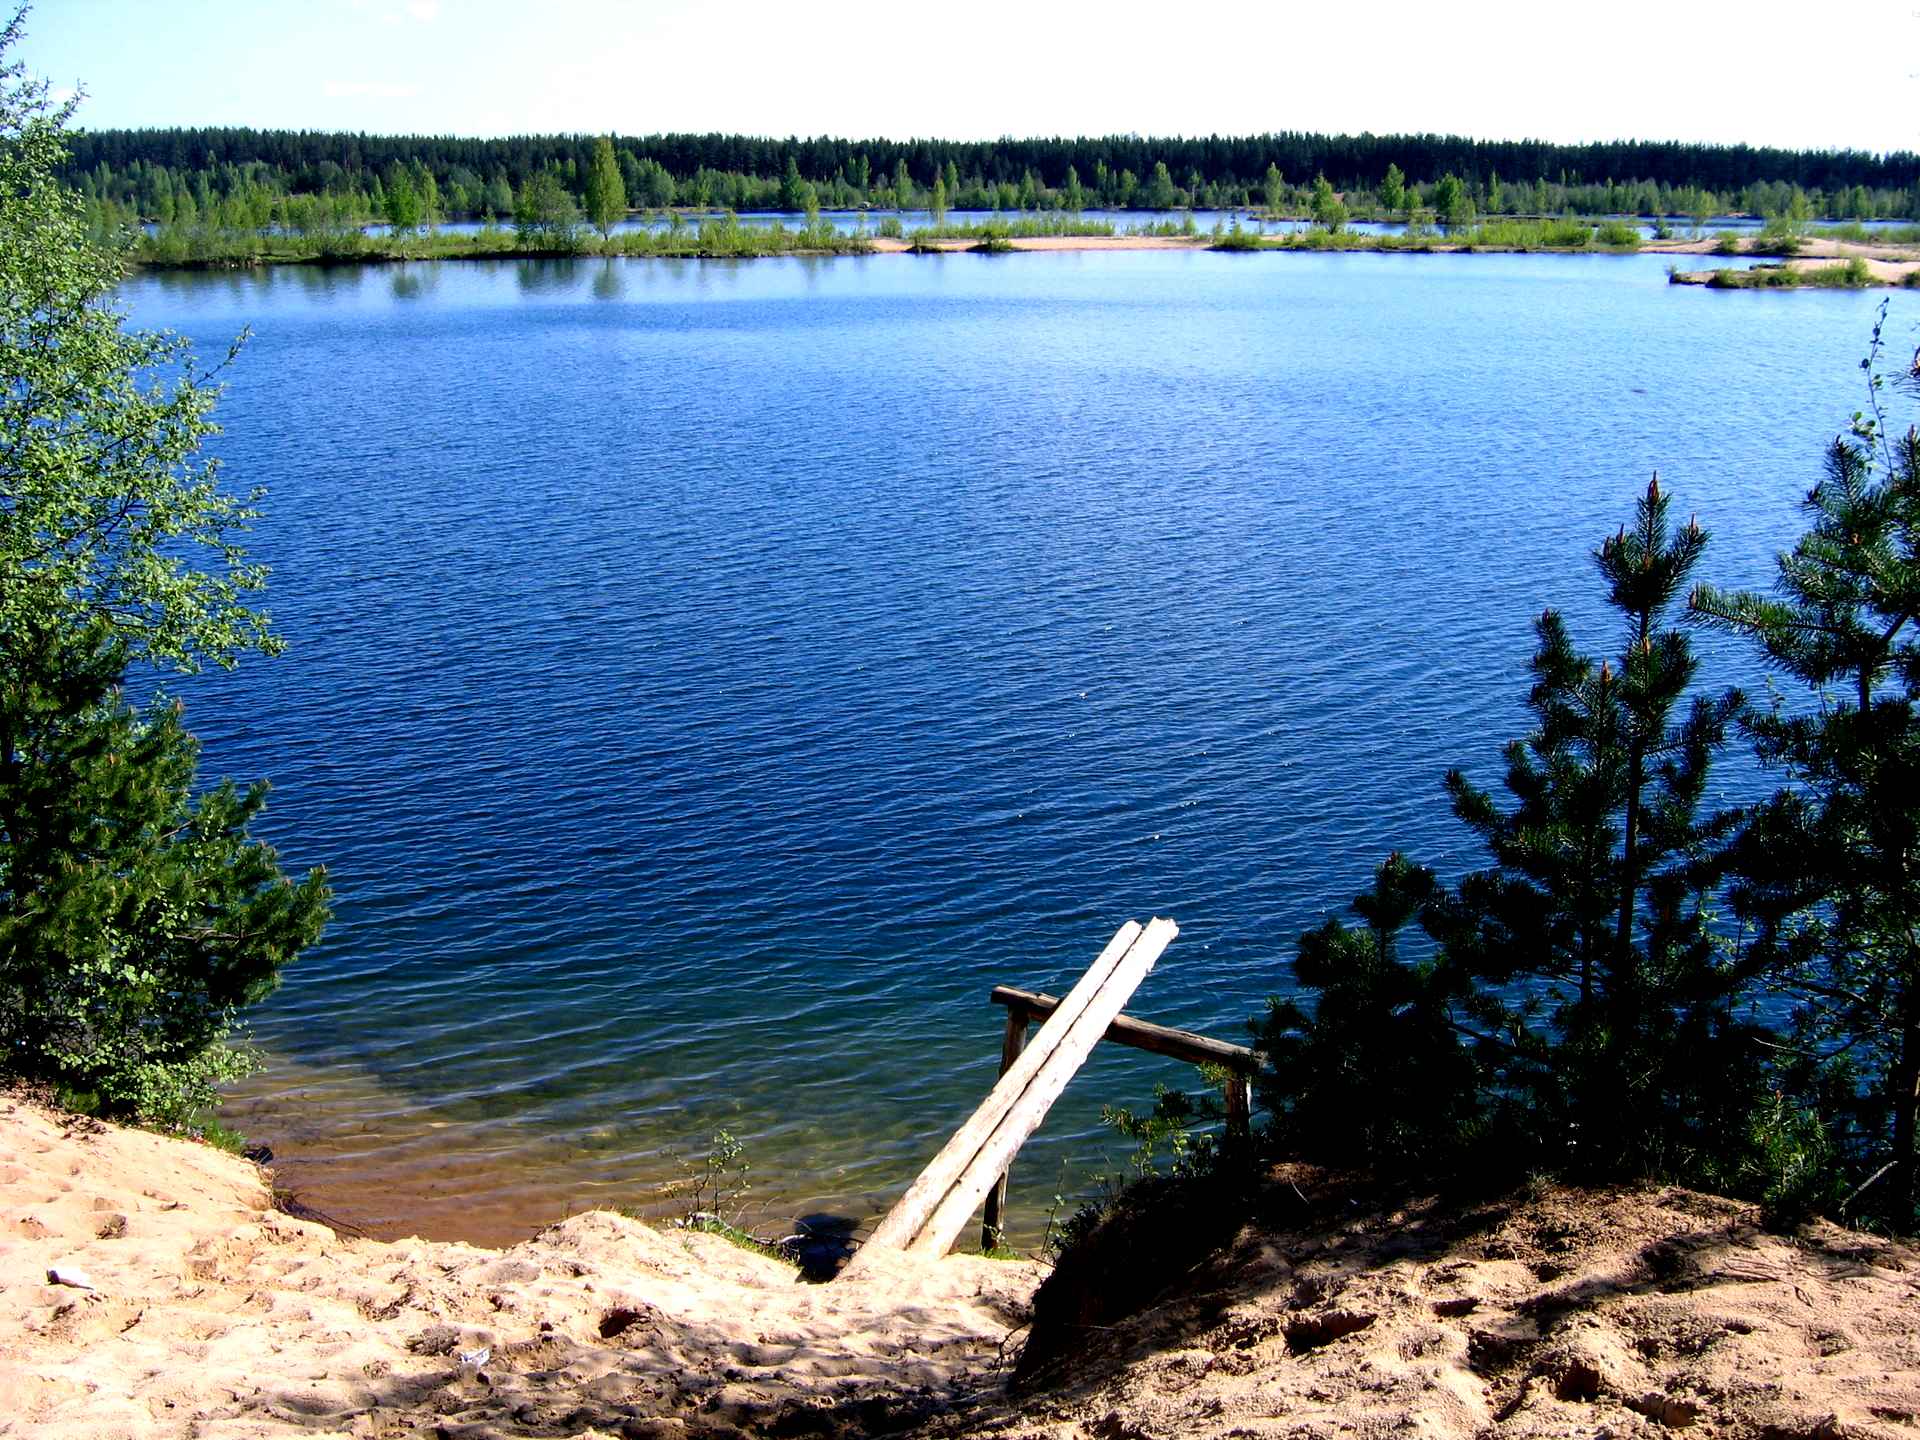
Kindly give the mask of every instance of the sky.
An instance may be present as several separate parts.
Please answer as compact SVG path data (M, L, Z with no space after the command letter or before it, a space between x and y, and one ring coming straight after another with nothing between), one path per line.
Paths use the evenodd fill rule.
M1920 0L1862 0L1819 8L1762 0L1736 6L1564 0L1348 0L1170 3L969 0L968 4L645 0L35 0L19 58L54 86L86 92L76 123L87 128L200 125L474 135L676 131L867 137L1325 132L1435 132L1567 142L1632 138L1871 150L1920 150Z

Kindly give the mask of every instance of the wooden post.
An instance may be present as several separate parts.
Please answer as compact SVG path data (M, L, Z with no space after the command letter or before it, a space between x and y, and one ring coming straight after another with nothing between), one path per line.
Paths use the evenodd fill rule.
M1248 1074L1236 1071L1230 1074L1225 1089L1226 1117L1226 1133L1230 1144L1243 1145L1250 1139L1250 1085Z
M982 1232L982 1252L998 1248L1003 1228L1008 1182L1009 1171L1003 1171L987 1197ZM1024 1050L1030 1024L1029 1014L1019 1006L1009 1006L999 1073L1004 1076Z
M1057 1042L1017 1099L982 1143L906 1248L913 1253L936 1259L947 1252L1026 1139L1039 1127L1053 1104L1179 930L1171 919L1152 919L1073 1017L1071 1027ZM1045 1028L1049 1028L1068 1012L1065 1002Z

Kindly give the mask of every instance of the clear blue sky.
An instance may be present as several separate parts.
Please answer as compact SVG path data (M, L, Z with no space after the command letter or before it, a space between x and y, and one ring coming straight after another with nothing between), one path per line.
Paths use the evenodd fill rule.
M1038 0L856 0L825 4L623 0L37 0L22 58L57 86L87 90L79 124L94 127L194 124L468 134L669 130L974 138L1034 134L1430 131L1571 141L1627 137L1920 150L1920 0L1868 0L1825 8L1767 0L1732 7L1632 0L1433 0L1419 5L1376 0L1067 4Z

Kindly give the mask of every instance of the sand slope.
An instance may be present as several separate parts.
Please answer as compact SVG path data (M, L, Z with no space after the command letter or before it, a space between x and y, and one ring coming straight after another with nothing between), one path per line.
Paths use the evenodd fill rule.
M1920 1253L1823 1223L1792 1239L1758 1231L1752 1207L1676 1189L1623 1189L1598 1193L1556 1188L1459 1213L1426 1204L1384 1212L1310 1192L1274 1186L1266 1227L1244 1229L1196 1265L1175 1256L1173 1283L1125 1317L1089 1315L1084 1296L1038 1297L1030 1394L969 1434L1149 1440L1153 1437L1647 1437L1679 1431L1762 1440L1911 1440L1920 1434ZM1139 1256L1141 1236L1119 1236L1119 1248Z
M551 1435L701 1436L847 1434L896 1429L1001 1385L1003 1341L1023 1320L1038 1268L964 1258L822 1286L712 1236L657 1230L603 1211L574 1217L505 1252L437 1242L344 1240L325 1227L276 1212L257 1167L207 1148L132 1130L69 1123L18 1099L0 1101L0 1437ZM96 1289L86 1291L45 1283L49 1267L79 1268Z
M1380 1206L1302 1171L1282 1172L1257 1198L1257 1224L1217 1206L1211 1218L1164 1210L1105 1227L1034 1295L1041 1268L971 1259L881 1267L863 1281L806 1285L787 1268L705 1235L656 1230L605 1212L575 1216L506 1251L437 1242L355 1240L274 1210L260 1170L227 1154L140 1132L67 1121L20 1099L0 1097L0 1437L352 1437L996 1435L1006 1440L1154 1440L1158 1437L1650 1437L1678 1430L1750 1440L1920 1440L1920 1252L1824 1224L1792 1239L1759 1232L1750 1207L1674 1189L1547 1189L1476 1207ZM47 1283L49 1267L82 1270L91 1290ZM1020 1386L1007 1387L1024 1340Z

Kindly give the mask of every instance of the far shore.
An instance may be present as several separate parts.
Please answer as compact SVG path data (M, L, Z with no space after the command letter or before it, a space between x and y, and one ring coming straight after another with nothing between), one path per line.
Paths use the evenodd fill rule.
M513 247L450 249L435 255L372 249L349 255L300 255L262 254L189 261L135 260L134 268L157 270L243 270L285 265L332 267L450 260L605 259L754 259L787 256L834 259L840 256L1036 252L1099 252L1232 250L1245 253L1430 255L1441 254L1663 255L1675 257L1725 254L1730 258L1761 259L1769 252L1747 245L1735 253L1722 250L1717 237L1642 240L1638 245L1564 247L1476 242L1437 234L1417 244L1368 244L1376 237L1360 237L1348 244L1255 243L1265 238L1242 230L1225 246L1218 235L1057 235L943 238L870 236L845 238L832 247L753 250L740 253L616 253ZM1863 267L1844 283L1846 288L1920 286L1920 249L1808 236L1781 266L1805 274L1858 258ZM1671 279L1680 284L1708 285L1716 272L1673 270ZM1833 279L1806 281L1810 285L1834 285Z

